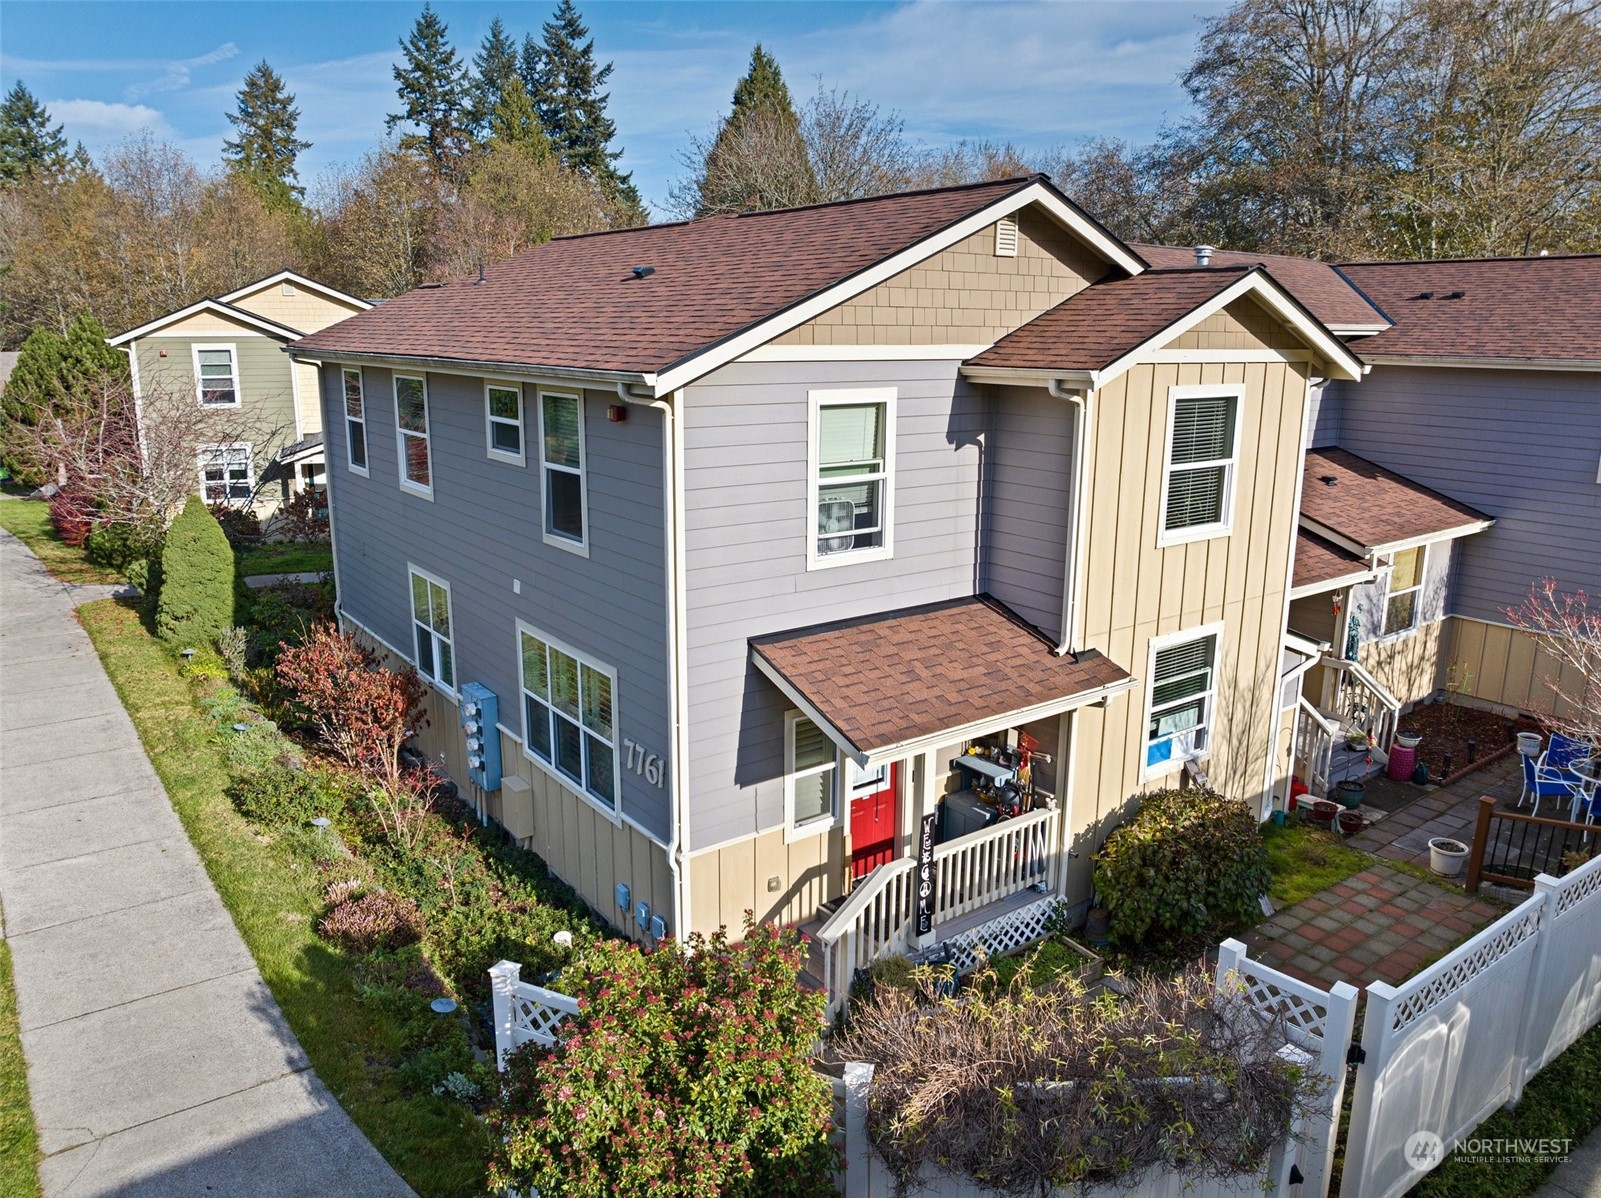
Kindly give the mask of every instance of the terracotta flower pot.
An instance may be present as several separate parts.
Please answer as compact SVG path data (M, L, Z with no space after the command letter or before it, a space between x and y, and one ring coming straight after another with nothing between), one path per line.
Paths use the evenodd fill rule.
M1342 810L1337 817L1339 831L1344 835L1349 836L1361 830L1364 825L1364 818L1359 811L1351 810Z

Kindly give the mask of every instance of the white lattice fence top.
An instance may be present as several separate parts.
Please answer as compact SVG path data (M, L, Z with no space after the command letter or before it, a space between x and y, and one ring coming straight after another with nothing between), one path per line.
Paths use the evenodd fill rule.
M1560 881L1556 893L1556 914L1560 916L1573 907L1601 891L1601 858L1588 863Z
M1391 1032L1398 1032L1425 1015L1520 946L1537 935L1539 924L1539 908L1534 899L1508 915L1409 984L1409 988L1397 994L1391 1014Z
M1229 975L1237 988L1237 997L1252 1009L1282 1020L1294 1039L1304 1046L1310 1041L1320 1042L1325 1034L1328 1014L1327 993L1314 987L1297 985L1294 980L1282 975L1272 978L1262 976L1247 968L1234 969Z
M512 1034L518 1046L532 1039L544 1045L554 1044L557 1038L556 1029L568 1015L578 1013L579 1001L569 996L524 983L518 983L512 993Z
M968 931L959 934L929 950L913 955L914 960L924 961L944 955L960 976L979 967L981 961L995 958L1044 939L1046 924L1055 910L1064 900L1057 896L1050 896L1016 909Z

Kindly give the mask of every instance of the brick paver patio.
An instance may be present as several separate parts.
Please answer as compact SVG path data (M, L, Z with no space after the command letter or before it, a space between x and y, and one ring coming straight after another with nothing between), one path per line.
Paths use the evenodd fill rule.
M1420 792L1419 798L1350 838L1352 846L1391 860L1405 861L1426 869L1429 863L1428 839L1445 835L1468 845L1472 842L1480 795L1494 796L1499 807L1512 809L1522 789L1521 761L1513 752L1447 786ZM1567 812L1548 800L1542 813L1566 818Z

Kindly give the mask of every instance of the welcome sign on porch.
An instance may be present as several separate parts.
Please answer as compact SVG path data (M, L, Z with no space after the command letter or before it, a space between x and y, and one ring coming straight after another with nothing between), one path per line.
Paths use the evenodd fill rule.
M934 911L934 876L935 872L934 851L938 816L936 812L924 816L921 822L918 857L918 876L916 918L916 930L919 937L932 933L932 919Z

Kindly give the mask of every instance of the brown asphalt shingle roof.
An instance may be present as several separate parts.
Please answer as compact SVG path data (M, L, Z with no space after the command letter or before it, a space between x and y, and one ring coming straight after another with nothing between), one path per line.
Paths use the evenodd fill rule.
M1304 529L1298 529L1296 541L1292 585L1296 588L1327 582L1366 572L1365 559Z
M751 646L861 752L869 753L911 740L1126 680L1130 675L1097 651L1082 653L1079 661L1054 655L1054 644L1004 606L986 595L899 610L751 639Z
M1491 519L1482 512L1344 450L1327 448L1308 451L1305 457L1301 517L1367 548L1423 537Z
M1374 307L1331 264L1296 257L1249 252L1218 250L1212 254L1213 266L1247 267L1261 264L1282 287L1297 299L1324 324L1331 327L1367 327L1388 325L1385 315ZM1134 243L1131 247L1155 269L1170 269L1194 267L1194 249Z
M414 290L294 343L298 349L643 373L657 372L879 262L1039 180L1038 176L817 206L728 216L557 239L487 268L484 283L469 278ZM632 266L654 266L654 273L640 280L630 274Z
M1389 315L1395 326L1383 333L1355 342L1351 347L1364 357L1377 355L1601 361L1601 254L1518 258L1343 264L1338 269Z
M1148 271L1134 277L1097 282L1012 332L968 362L979 367L1052 370L1094 370L1106 367L1242 279L1246 268L1218 267L1185 271Z

